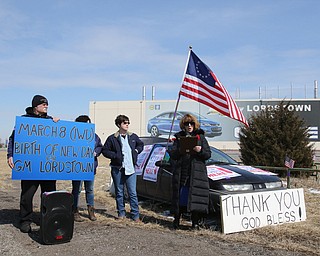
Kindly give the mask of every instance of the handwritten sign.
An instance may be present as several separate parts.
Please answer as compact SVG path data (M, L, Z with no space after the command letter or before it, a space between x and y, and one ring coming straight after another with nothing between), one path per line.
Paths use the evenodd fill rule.
M156 147L152 152L152 153L149 159L146 167L144 172L143 179L155 182L157 182L157 176L159 167L155 165L155 161L156 162L163 159L164 155L165 155L166 149L165 147Z
M257 168L250 166L234 165L230 165L240 169L248 171L254 174L263 175L278 175L275 173L273 173L269 171L267 171Z
M232 171L225 168L214 165L209 165L211 166L207 166L207 174L209 179L214 180L229 179L233 177L241 176L241 175L237 173Z
M241 231L245 231L272 225L277 225L287 223L301 222L306 220L306 213L303 189L288 189L272 191L226 195L220 196L221 210L223 233L232 233Z
M95 137L94 124L66 121L62 121L54 122L50 119L23 117L16 117L13 156L15 166L12 170L12 179L21 180L93 180L94 176L94 149Z
M150 154L151 150L153 146L151 145L145 145L143 151L138 155L137 162L135 168L136 175L140 175L142 174L143 168Z

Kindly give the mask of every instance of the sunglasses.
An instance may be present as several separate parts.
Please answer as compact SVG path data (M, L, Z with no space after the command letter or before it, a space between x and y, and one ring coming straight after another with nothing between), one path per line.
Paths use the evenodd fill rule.
M184 126L190 126L188 125L194 126L195 124L195 122L184 122Z
M123 121L123 124L127 125L128 124L129 126L130 122L128 121Z

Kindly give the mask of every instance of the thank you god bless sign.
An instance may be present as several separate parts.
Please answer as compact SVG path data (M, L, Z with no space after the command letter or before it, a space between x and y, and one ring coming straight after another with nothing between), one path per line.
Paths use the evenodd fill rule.
M15 131L13 153L14 168L12 170L12 179L23 180L93 180L94 176L94 155L95 133L94 124L68 121L61 121L55 122L51 119L23 117L16 117Z
M223 233L230 233L249 230L259 228L266 226L277 225L287 223L292 223L304 221L306 220L306 210L305 206L304 193L302 188L295 189L283 189L279 190L250 193L245 193L226 195L222 195L220 198L222 218L222 224Z

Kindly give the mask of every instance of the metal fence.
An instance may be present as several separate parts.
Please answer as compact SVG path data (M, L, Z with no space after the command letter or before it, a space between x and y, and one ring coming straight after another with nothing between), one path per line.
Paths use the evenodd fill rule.
M287 188L290 188L291 186L290 181L291 173L295 172L299 172L301 176L303 173L307 173L311 175L309 176L314 176L317 182L320 183L320 163L314 163L313 167L311 168L294 168L280 167L262 166L254 166L265 170L274 171L284 171L286 172L287 184Z

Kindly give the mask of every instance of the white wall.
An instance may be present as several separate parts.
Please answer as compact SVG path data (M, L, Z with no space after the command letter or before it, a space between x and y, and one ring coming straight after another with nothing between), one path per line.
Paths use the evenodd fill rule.
M91 101L89 104L89 114L93 124L94 122L96 127L96 132L104 143L107 137L118 130L116 126L114 121L118 115L122 114L128 116L130 121L129 131L133 132L140 136L146 134L145 119L145 105L144 101Z

